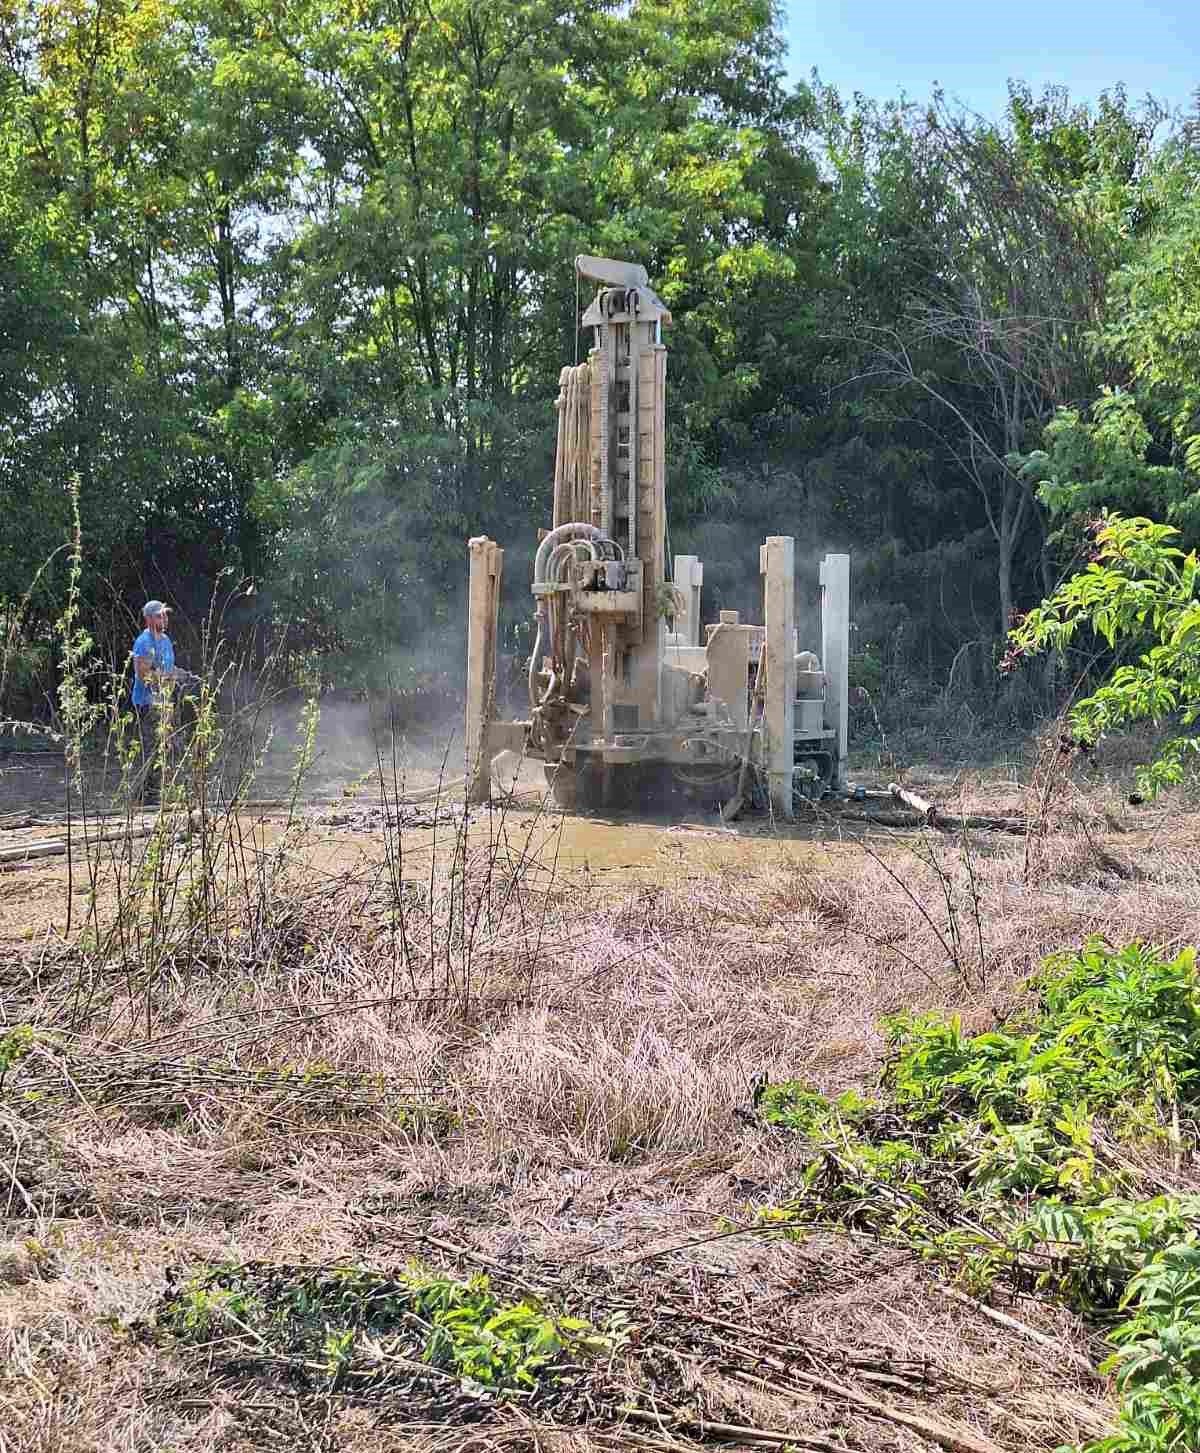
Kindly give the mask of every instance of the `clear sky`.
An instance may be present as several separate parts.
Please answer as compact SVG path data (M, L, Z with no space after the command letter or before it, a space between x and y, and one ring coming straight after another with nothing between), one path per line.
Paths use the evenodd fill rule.
M912 101L927 98L936 82L972 110L993 118L1004 110L1009 77L1029 82L1036 95L1047 84L1064 84L1079 100L1091 100L1121 80L1134 102L1149 92L1172 107L1188 107L1200 81L1200 0L995 0L784 0L790 75L805 80L813 67L848 100L855 90L878 99L896 98L903 90Z

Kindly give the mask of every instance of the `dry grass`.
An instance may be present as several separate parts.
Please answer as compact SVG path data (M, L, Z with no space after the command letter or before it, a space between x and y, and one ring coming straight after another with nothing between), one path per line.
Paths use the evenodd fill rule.
M461 851L403 895L380 871L311 882L297 868L252 909L257 934L206 945L191 935L141 977L77 948L34 959L12 948L4 971L5 1017L46 1031L0 1090L0 1449L5 1453L171 1449L522 1450L696 1447L698 1419L780 1430L815 1447L915 1452L974 1438L1008 1453L1099 1435L1111 1413L1104 1394L1040 1345L947 1298L930 1271L870 1242L820 1235L800 1244L705 1237L788 1186L797 1151L738 1118L757 1075L805 1077L825 1091L875 1084L881 1050L879 1016L900 1008L950 1008L981 1029L1011 1006L1040 957L1096 931L1114 940L1200 941L1196 820L1179 812L1138 830L1113 795L1066 786L1054 831L1037 839L878 838L834 848L831 867L781 865L616 896L538 872L511 850ZM499 1277L551 1287L561 1304L600 1323L621 1307L640 1331L621 1374L688 1413L677 1427L623 1426L611 1406L579 1428L557 1428L513 1405L469 1430L395 1400L328 1396L178 1345L153 1329L168 1270L225 1261L397 1265L410 1256L469 1271L487 1257ZM769 1343L813 1350L804 1366L883 1403L936 1421L940 1439L827 1390L781 1381L762 1360ZM1084 1331L1064 1312L1023 1306L1021 1320L1091 1356ZM1029 809L1016 784L957 786L969 810ZM703 1319L744 1328L755 1359L738 1363L703 1341Z

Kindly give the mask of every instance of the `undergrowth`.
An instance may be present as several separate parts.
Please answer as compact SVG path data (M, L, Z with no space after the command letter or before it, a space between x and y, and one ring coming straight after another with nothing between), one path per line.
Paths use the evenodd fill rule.
M454 1379L474 1394L504 1392L508 1397L537 1388L541 1380L553 1377L556 1363L579 1360L610 1349L616 1342L581 1319L556 1316L532 1301L503 1302L483 1274L464 1281L447 1277L413 1262L391 1276L352 1266L316 1268L235 1264L210 1268L170 1291L159 1307L157 1326L180 1340L201 1345L240 1342L242 1356L284 1365L303 1382L334 1388L368 1384L418 1365Z
M291 1128L328 1129L367 1117L379 1130L399 1131L414 1140L441 1137L459 1125L457 1114L434 1099L423 1085L380 1072L343 1067L319 1059L289 1063L246 1064L230 1056L161 1058L110 1046L102 1056L54 1032L18 1025L0 1038L0 1104L32 1119L65 1106L84 1104L93 1115L98 1111L115 1112L143 1124L210 1127L225 1118L266 1126L278 1122Z
M882 1083L886 1100L851 1093L829 1100L798 1080L768 1085L757 1106L763 1121L802 1135L813 1146L794 1199L756 1214L789 1229L834 1223L909 1246L982 1295L1001 1285L1015 1294L1062 1302L1102 1326L1114 1351L1101 1370L1114 1375L1122 1400L1117 1429L1086 1453L1182 1453L1200 1448L1200 1194L1150 1194L1162 1181L1149 1167L1169 1160L1178 1178L1200 1102L1200 996L1194 947L1173 957L1138 942L1117 950L1093 939L1080 951L1052 955L1031 983L1031 1008L995 1031L966 1037L959 1020L936 1013L895 1015L883 1021L890 1047Z

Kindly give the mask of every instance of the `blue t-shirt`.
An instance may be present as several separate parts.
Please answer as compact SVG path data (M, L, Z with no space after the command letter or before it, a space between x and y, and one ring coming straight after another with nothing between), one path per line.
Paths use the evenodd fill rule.
M155 670L170 672L174 667L173 646L168 636L164 634L156 638L150 629L146 628L136 638L132 650L133 658L150 657ZM135 665L135 678L132 693L132 701L135 706L146 706L156 703L160 698L160 693L152 685L137 678Z

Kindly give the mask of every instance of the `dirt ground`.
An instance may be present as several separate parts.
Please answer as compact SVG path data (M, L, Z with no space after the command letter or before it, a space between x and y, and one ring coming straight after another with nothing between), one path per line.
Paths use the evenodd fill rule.
M798 1148L764 1132L747 1111L757 1077L801 1077L827 1093L875 1086L883 1049L879 1016L903 1008L947 1007L982 1029L1013 1003L1042 955L1093 933L1184 943L1200 937L1199 816L1178 804L1131 810L1116 779L1063 786L1043 835L946 835L821 824L632 823L560 816L528 795L463 818L449 805L320 804L291 823L277 811L170 838L146 876L146 837L99 845L96 914L83 854L0 870L0 981L4 1025L31 1024L34 1044L0 1081L0 1451L132 1450L535 1450L777 1448L894 1453L1022 1453L1101 1436L1113 1417L1112 1391L1089 1370L1104 1353L1072 1315L1034 1302L985 1308L903 1250L819 1231L798 1242L746 1232L756 1211L795 1191ZM398 1277L412 1258L449 1277L485 1275L504 1302L529 1299L608 1331L608 1352L565 1368L549 1390L491 1396L396 1362L355 1382L267 1348L233 1310L202 1337L168 1317L173 1291L220 1265L278 1297L335 1267ZM1031 787L1008 776L924 772L909 781L951 808L1031 813ZM5 831L0 847L47 839L61 823ZM73 878L72 936L66 939L66 896Z
M621 889L641 883L672 889L689 880L721 873L751 874L760 867L819 862L840 850L837 842L823 839L810 825L767 832L756 822L739 830L705 822L655 823L597 819L563 814L537 804L474 814L466 833L471 850L502 844L560 883L596 880ZM66 932L68 884L77 903L90 899L95 881L102 919L112 910L114 868L127 853L128 843L89 843L90 852L84 856L83 840L114 829L108 822L75 834L78 856L71 866L62 855L0 869L0 942ZM320 818L338 813L304 812L304 826L288 850L314 877L331 879L378 873L386 857L381 833L368 827L329 825ZM404 831L405 872L424 872L455 850L457 823L448 827L415 827ZM287 824L283 814L258 811L239 815L240 830L248 849L266 855L283 839ZM0 849L13 851L63 836L61 827L44 825L0 832ZM154 818L138 815L131 820L135 828L152 825Z
M715 813L692 811L680 820L563 813L549 800L539 766L526 764L493 803L462 818L461 804L451 790L435 811L425 798L399 819L371 793L340 795L337 780L290 808L276 800L237 813L237 836L250 852L266 857L287 835L289 858L319 881L378 874L388 857L381 825L387 813L403 825L401 849L407 873L437 873L458 849L460 832L471 848L511 854L558 883L620 890L640 885L673 888L716 875L750 876L776 868L819 869L860 860L865 849L890 850L913 833L817 809L800 811L795 822L785 823L746 813L734 824L723 824ZM69 894L77 904L97 897L101 918L112 912L113 884L138 850L127 834L150 830L158 817L135 810L118 817L98 816L73 830L74 854L0 865L0 943L65 933ZM1178 806L1131 809L1114 781L1086 785L1101 835L1117 831L1127 851L1188 851L1200 844L1200 813ZM1012 769L966 772L926 768L905 773L905 784L951 811L1022 816L1028 804ZM23 814L0 815L0 853L19 859L20 849L65 837L65 818L43 804ZM439 769L428 766L408 771L400 789L428 794L439 782ZM173 830L187 837L186 815L177 816ZM231 831L224 821L217 831L223 838Z

